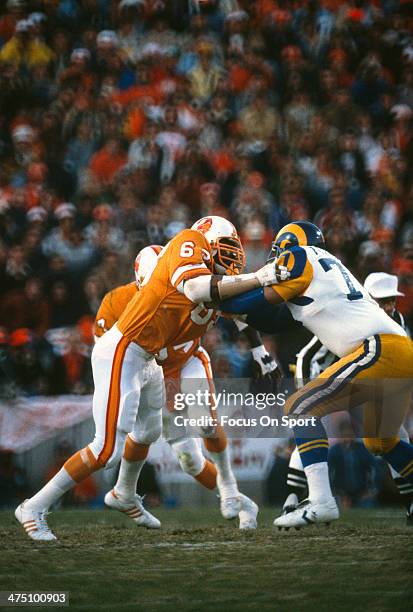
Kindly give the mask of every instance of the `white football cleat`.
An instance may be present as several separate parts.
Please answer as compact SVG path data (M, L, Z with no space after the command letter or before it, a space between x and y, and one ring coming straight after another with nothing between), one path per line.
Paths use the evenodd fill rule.
M257 517L259 509L257 504L252 500L245 495L240 492L241 504L241 510L239 513L239 529L244 530L257 529Z
M25 500L15 509L15 518L21 523L27 534L32 539L38 541L57 541L56 537L50 529L48 525L46 517L48 513L48 510L38 511L34 510L27 507L26 502L29 500Z
M298 500L298 496L294 493L290 493L292 494L289 494L284 503L284 505L282 511L282 515L287 514L293 511L297 508L299 502Z
M290 512L283 514L274 521L274 525L280 529L288 529L292 527L296 529L318 523L324 523L328 524L332 521L339 519L339 511L335 499L333 498L325 502L313 502L308 499L304 500L298 505L296 509Z
M160 521L148 511L144 507L142 503L142 498L138 495L136 495L133 501L122 501L113 489L105 495L104 500L105 504L109 507L124 513L130 518L139 526L145 527L149 529L159 529L161 525Z

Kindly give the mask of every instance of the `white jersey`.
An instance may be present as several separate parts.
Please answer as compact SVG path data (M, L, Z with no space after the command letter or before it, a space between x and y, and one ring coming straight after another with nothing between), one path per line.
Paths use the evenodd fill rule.
M295 247L281 253L279 264L287 266L291 275L289 279L272 288L283 297L293 317L319 338L320 342L335 355L342 357L350 353L363 343L366 338L376 334L390 334L406 336L406 332L378 306L361 284L337 258L321 248L309 246Z

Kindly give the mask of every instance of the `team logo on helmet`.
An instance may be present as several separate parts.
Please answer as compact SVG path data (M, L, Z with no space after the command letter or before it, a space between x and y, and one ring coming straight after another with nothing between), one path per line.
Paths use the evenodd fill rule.
M204 234L211 229L213 221L211 217L205 217L203 218L202 218L194 224L193 229L194 229Z
M270 261L279 256L281 252L294 246L314 246L324 248L325 244L324 237L321 231L317 226L310 222L304 221L299 222L293 222L286 225L278 232L272 244L269 260Z

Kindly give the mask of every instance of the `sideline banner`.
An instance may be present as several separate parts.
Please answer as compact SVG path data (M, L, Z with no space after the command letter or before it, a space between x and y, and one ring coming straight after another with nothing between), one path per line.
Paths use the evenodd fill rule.
M241 480L263 480L267 475L272 463L275 448L281 443L285 443L285 440L264 438L258 439L251 438L237 439L232 438L228 440L231 454L232 464L236 477ZM167 442L161 440L152 445L147 459L154 465L161 484L165 484L188 481L190 477L183 473L171 448ZM209 453L201 445L202 451L206 456ZM199 444L203 444L198 440Z
M48 439L53 437L73 426L92 417L92 396L82 396L68 395L55 397L40 396L4 401L0 401L0 450L10 450L16 453L21 453L27 451Z

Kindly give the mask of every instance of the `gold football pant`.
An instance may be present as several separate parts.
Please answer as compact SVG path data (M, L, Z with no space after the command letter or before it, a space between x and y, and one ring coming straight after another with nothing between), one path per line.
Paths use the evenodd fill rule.
M316 379L310 382L291 396L286 403L285 413L295 417L303 417L312 416L321 417L338 411L349 410L360 405L363 409L363 433L365 446L373 453L382 454L391 450L399 441L398 432L409 408L413 389L413 343L408 337L396 335L384 334L369 337L354 351L329 367Z

